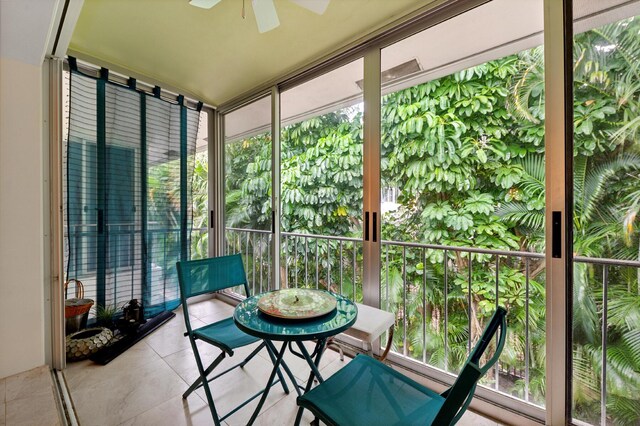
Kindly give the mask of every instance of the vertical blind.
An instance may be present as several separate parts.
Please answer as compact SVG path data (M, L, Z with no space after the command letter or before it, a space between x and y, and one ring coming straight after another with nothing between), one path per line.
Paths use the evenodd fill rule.
M191 182L200 112L187 107L182 96L176 104L160 98L158 89L154 95L135 90L135 80L129 87L110 82L107 70L102 69L100 79L79 73L72 65L69 100L69 131L66 154L67 179L66 192L66 279L78 279L85 284L85 297L93 299L99 306L120 308L132 298L142 299L147 317L178 306L179 292L175 264L179 260L189 258L192 221L191 208Z

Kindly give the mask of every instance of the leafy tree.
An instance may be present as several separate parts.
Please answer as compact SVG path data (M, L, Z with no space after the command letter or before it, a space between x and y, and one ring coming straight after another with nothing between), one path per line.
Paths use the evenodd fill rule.
M545 303L544 260L533 254L529 257L469 253L465 247L540 253L544 250L545 167L544 162L544 73L542 48L534 48L386 95L382 100L381 187L399 189L398 209L384 214L382 222L383 248L381 294L382 306L395 313L397 320L394 350L455 373L498 302L509 310L509 340L500 362L500 389L544 405L545 379ZM640 204L638 133L640 125L639 21L628 19L576 35L574 81L574 245L577 256L639 259L640 241L635 223ZM361 249L356 241L362 237L362 111L357 105L284 127L281 136L281 177L282 227L285 232L356 238L345 242L313 237L287 237L283 243L282 282L332 289L362 300ZM640 269L576 262L574 274L574 397L576 418L594 422L598 419L602 346L601 325L605 296L601 287L605 267L608 275L607 356L607 408L611 422L635 425L640 417L637 395L640 390L640 300ZM267 133L226 144L226 226L263 230L271 229L271 137ZM264 260L265 243L246 240L251 263ZM387 241L417 242L452 247L448 249L400 247ZM529 382L524 382L525 357L529 360ZM490 374L485 383L495 383L496 377ZM230 235L230 245L240 241Z

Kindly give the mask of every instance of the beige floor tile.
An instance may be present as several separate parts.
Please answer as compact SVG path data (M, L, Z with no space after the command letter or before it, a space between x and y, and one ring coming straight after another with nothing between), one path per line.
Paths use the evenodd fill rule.
M133 375L142 367L150 363L162 360L157 354L144 340L136 344L105 366L100 365L88 360L81 361L67 364L64 374L70 391L74 391L82 388L90 383L98 383L109 381L113 375L123 371Z
M279 401L273 406L268 409L263 411L256 420L255 425L260 426L289 425L293 425L297 414L298 408L296 401L297 396L293 391L292 393ZM307 410L304 410L301 425L309 425L314 418L311 412Z
M185 320L181 310L180 312L176 312L176 316L171 319L161 326L162 329L166 329L175 327L179 327L184 332L186 330ZM190 315L190 320L192 323L198 320L198 318L194 316Z
M345 356L343 362L338 358L327 364L322 364L321 362L321 367L320 372L324 380L328 379L331 376L345 366L351 361L351 358Z
M196 395L184 400L179 395L123 423L122 426L187 426L208 426L213 424L212 417L208 405Z
M70 380L69 385L72 397L80 423L84 425L100 425L117 424L139 415L181 394L188 386L162 359L157 359L145 364L127 365L123 362L124 368L112 367L113 362L94 371L93 375L100 375L95 380L90 376L80 382Z
M6 426L28 426L32 425L47 426L56 426L60 425L60 420L53 392L45 393L32 394L26 397L17 398L7 402L5 408L6 412L5 416Z
M143 340L156 352L156 353L162 357L190 348L190 343L188 338L184 336L184 328L175 326L167 328L161 327ZM191 322L192 329L199 328L206 324L197 319Z
M188 311L190 315L202 319L208 316L223 312L227 314L226 316L230 316L233 312L234 308L230 305L220 300L216 299L207 300L189 305Z
M199 317L200 320L207 324L210 324L233 316L233 308L230 307L229 309L223 309L215 311L203 316Z
M8 402L16 399L42 395L46 395L51 393L53 384L48 366L42 366L5 378L5 401Z
M163 359L186 382L190 384L199 376L195 359L192 349L191 348L169 355ZM219 366L218 365L215 371L220 372L227 368L244 360L258 345L258 343L235 349L233 357L226 356ZM220 349L210 345L199 346L199 352L205 368L221 353ZM257 356L249 363L258 362L263 362L265 360Z
M5 409L6 405L3 400L1 403L0 401L0 426L2 426L6 425L5 414Z
M224 415L251 396L265 387L272 369L270 364L256 360L247 365L244 369L236 369L214 381L211 387L215 404L219 414ZM245 425L251 416L258 403L258 398L227 419L226 423L230 425ZM276 383L271 389L261 411L265 411L276 403L286 395L281 385ZM202 388L195 392L206 402L206 395ZM290 385L290 391L293 392Z

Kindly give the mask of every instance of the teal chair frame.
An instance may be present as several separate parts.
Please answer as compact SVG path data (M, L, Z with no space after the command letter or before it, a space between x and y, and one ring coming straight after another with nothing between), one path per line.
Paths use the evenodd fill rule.
M440 394L412 380L386 365L368 356L360 355L328 379L309 392L297 398L297 402L300 407L310 410L316 417L315 424L320 420L329 425L357 426L388 425L452 425L458 422L468 407L473 398L478 381L497 361L504 347L507 332L506 319L507 311L499 306L467 360L461 372L451 387ZM494 355L481 367L479 363L490 343L499 330L499 334Z
M244 367L261 349L266 348L272 361L275 362L275 356L264 341L245 359L239 363L210 378L207 378L226 356L233 356L235 349L254 343L261 339L249 335L238 329L231 317L204 326L193 330L190 322L188 300L193 297L204 295L243 285L246 297L250 296L249 288L241 254L224 256L197 260L176 262L180 289L180 297L186 328L185 336L189 338L199 372L199 376L182 396L184 400L195 390L200 387L204 388L207 400L215 425L220 425L222 421L230 416L263 393L264 389L257 393L223 416L219 416L216 409L209 383L238 367ZM197 344L198 339L219 348L221 352L218 357L205 369ZM278 368L278 378L286 394L290 392Z

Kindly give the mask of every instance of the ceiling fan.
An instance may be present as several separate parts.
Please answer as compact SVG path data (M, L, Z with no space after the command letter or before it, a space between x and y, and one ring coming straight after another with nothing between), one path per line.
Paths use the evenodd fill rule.
M279 26L280 24L274 3L274 0L252 0L253 9L259 32L262 33L269 31ZM294 3L321 16L327 9L330 0L288 0ZM190 0L189 4L200 8L209 9L217 4L222 0ZM243 3L243 18L244 16L244 1Z

